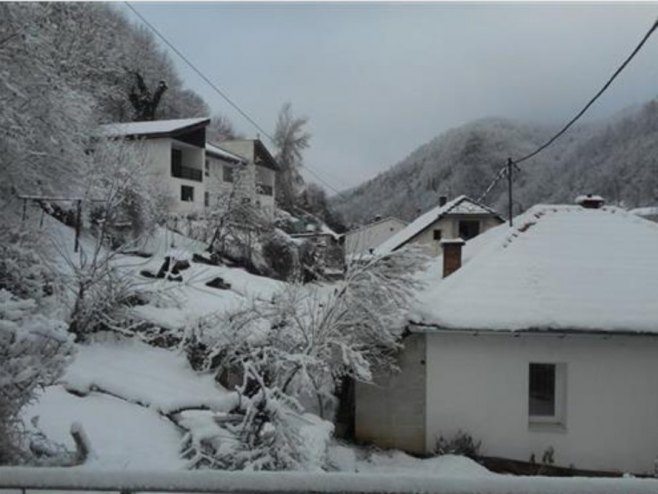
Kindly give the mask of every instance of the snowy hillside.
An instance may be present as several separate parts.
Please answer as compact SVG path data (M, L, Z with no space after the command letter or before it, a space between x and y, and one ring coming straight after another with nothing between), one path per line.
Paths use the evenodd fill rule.
M554 134L554 128L495 118L485 118L448 131L420 147L396 165L371 180L333 199L336 209L344 214L348 223L363 223L377 216L394 215L406 220L413 220L419 213L436 206L440 194L451 198L463 194L476 198L483 192L508 157L519 157L533 150ZM634 207L658 203L658 101L652 101L641 107L627 110L605 121L575 127L543 153L523 164L521 173L516 179L515 215L536 203L571 203L576 195L593 192L602 195L611 203ZM506 207L506 189L501 185L492 191L485 203L503 211Z

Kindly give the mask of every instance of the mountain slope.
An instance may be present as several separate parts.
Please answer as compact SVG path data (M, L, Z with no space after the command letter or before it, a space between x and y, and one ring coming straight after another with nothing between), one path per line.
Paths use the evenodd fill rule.
M485 118L445 132L417 149L396 165L354 189L333 198L333 205L351 224L367 222L377 215L392 215L409 221L437 204L440 194L450 197L465 194L478 199L508 157L519 157L532 151L554 134L555 128L498 118ZM593 192L603 195L611 202L632 206L658 203L658 102L652 101L641 107L627 110L606 121L576 126L546 150L521 165L522 171L515 180L515 214L539 202L571 202L577 194ZM484 202L506 213L506 189L501 182L490 194Z

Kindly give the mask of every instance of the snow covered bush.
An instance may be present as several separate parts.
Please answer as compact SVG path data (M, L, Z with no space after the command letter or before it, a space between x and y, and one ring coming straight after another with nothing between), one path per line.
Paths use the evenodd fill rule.
M5 289L0 289L0 375L0 464L8 464L23 463L29 461L24 431L19 414L22 408L36 397L36 393L40 388L54 383L60 376L73 352L73 345L63 322L51 319L37 313L37 305L33 300L16 297Z
M323 417L330 417L335 407L334 391L343 378L348 377L365 382L373 381L373 369L377 367L395 368L395 352L399 347L407 309L414 290L420 286L414 273L422 267L427 259L419 249L411 248L353 265L344 280L332 285L312 285L290 284L271 302L260 301L249 304L239 310L209 319L195 330L195 340L203 351L201 356L204 370L217 370L219 375L232 376L232 382L223 382L229 387L234 386L244 401L232 412L240 418L237 425L226 426L237 445L231 448L234 462L227 465L227 455L212 456L225 468L246 468L250 465L265 469L280 469L299 468L304 462L304 442L297 439L299 418L305 407Z
M475 441L470 434L459 430L456 435L449 439L445 438L441 436L437 439L434 450L434 453L440 456L443 455L459 455L468 457L475 460L479 455L479 451L481 446L481 441Z
M0 289L5 289L19 296L34 299L38 301L45 295L49 295L54 289L54 280L52 274L43 263L36 247L40 240L35 233L8 222L3 219L0 223ZM6 217L9 213L7 206L4 210Z
M226 470L322 470L327 462L327 451L333 427L330 423L303 411L302 406L293 398L281 392L278 388L268 386L255 368L247 367L242 385L236 388L239 398L237 406L228 414L215 415L210 412L184 412L179 424L188 431L183 441L183 456L189 460L190 468L214 468Z
M299 257L298 248L285 233L275 229L271 234L266 235L263 241L262 251L265 261L276 277L282 280L292 281L299 278L300 272Z

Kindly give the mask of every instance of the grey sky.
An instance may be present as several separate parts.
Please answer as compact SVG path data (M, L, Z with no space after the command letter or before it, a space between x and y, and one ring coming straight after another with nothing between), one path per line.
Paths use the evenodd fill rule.
M418 146L441 132L477 118L492 115L559 124L573 116L627 56L658 15L658 3L625 3L410 3L138 3L134 6L217 84L266 129L271 131L282 103L291 101L294 113L308 116L313 139L305 161L338 189L355 185L390 167ZM599 118L658 96L658 33L589 113L587 118ZM188 87L202 95L214 110L227 115L245 135L255 135L257 131L208 88L206 84L172 53Z

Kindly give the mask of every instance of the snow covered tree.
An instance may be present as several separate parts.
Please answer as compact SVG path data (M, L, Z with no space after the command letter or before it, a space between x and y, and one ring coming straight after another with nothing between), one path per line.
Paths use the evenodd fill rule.
M26 463L31 460L28 447L27 435L21 421L20 412L25 405L36 399L37 393L40 389L54 383L61 375L73 352L73 343L66 331L66 325L61 321L50 319L38 313L38 306L33 300L16 297L5 289L0 289L0 358L2 362L0 369L0 464L15 464Z
M271 220L257 203L254 172L253 166L234 170L233 181L229 190L219 195L216 202L212 204L209 214L207 215L210 234L208 239L210 251L224 257L245 262L254 267L262 264L260 248L260 238L272 229Z
M303 179L300 173L300 168L303 161L302 152L308 147L311 136L304 128L309 120L305 117L294 117L292 113L292 107L290 103L285 103L280 111L274 133L274 143L278 151L275 157L281 169L276 175L276 200L280 207L289 210L296 204L303 183Z
M236 130L232 122L226 117L220 114L214 114L206 130L207 140L210 142L220 143L225 140L234 139L238 138L239 135Z
M205 438L204 446L197 444L189 451L203 449L203 454L197 455L208 466L232 469L304 469L312 455L302 437L309 420L303 416L305 401L322 417L330 417L335 407L335 390L344 377L371 383L374 368L393 368L411 297L420 285L415 274L428 260L419 248L412 247L352 265L345 279L334 286L289 285L270 302L254 302L237 311L221 314L206 320L194 329L196 349L202 349L203 369L215 369L228 386L234 386L240 397L239 403L221 423L217 433Z

